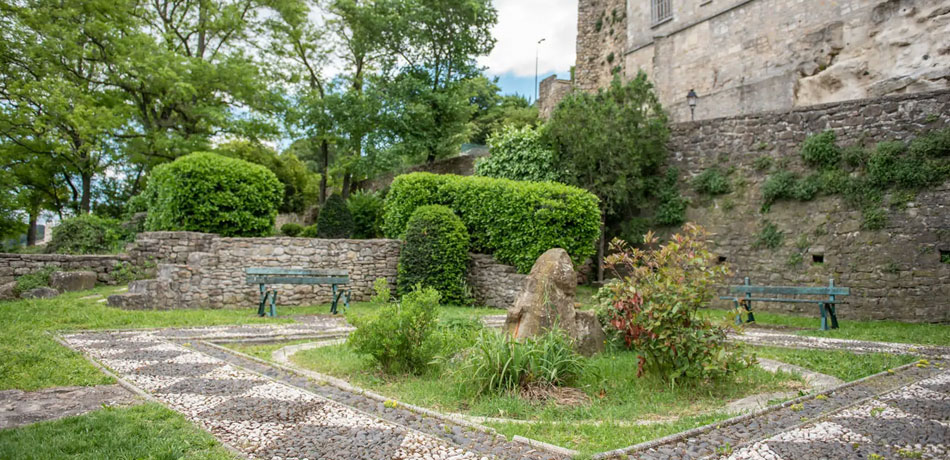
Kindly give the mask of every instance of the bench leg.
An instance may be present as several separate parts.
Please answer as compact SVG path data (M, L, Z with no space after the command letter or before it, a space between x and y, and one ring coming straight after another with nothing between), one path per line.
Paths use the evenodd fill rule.
M272 292L271 300L270 305L270 309L269 316L272 317L276 317L276 307L277 291L275 288Z
M344 312L347 312L349 307L350 302L349 295L349 291L348 289L343 291L344 301Z
M736 312L735 323L737 325L741 325L742 323L742 311L739 304L738 300L734 299L734 308Z
M265 306L269 295L269 291L267 290L265 285L261 284L260 287L260 298L258 312L258 316L262 317L265 316Z
M827 316L826 307L826 303L820 303L819 305L821 316L821 330L825 331L829 330Z
M834 329L838 329L839 327L836 315L836 308L835 304L829 304L827 308L830 310L831 322L831 328Z
M337 286L332 284L331 304L330 313L335 315L337 312L337 306L339 298L339 295L337 291Z

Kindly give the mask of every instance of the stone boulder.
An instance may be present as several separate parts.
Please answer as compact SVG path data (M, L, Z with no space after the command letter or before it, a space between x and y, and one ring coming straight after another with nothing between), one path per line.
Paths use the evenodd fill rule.
M97 273L90 271L72 271L70 272L56 272L50 275L50 287L63 292L79 291L91 289L95 287L97 279Z
M30 299L36 298L37 299L43 299L52 298L57 296L61 293L55 289L48 287L38 287L21 294L21 298Z
M506 321L506 329L516 340L543 334L556 325L570 335L578 351L588 356L604 350L605 335L596 318L592 312L575 311L575 303L577 279L570 256L562 249L556 248L547 251L538 258L526 280L523 290L518 296L513 306L508 309Z
M12 300L17 298L16 287L18 282L14 281L0 285L0 300Z

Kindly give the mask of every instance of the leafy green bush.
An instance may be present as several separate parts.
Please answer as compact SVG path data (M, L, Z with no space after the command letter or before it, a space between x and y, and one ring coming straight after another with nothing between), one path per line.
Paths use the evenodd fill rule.
M319 175L309 171L306 164L293 153L287 152L280 154L261 143L243 140L238 140L225 143L214 152L226 156L239 159L263 166L273 172L282 185L283 194L279 211L285 213L298 213L304 211L319 198Z
M579 188L548 182L524 182L490 178L414 173L397 176L386 199L384 225L386 236L392 238L402 238L405 234L408 220L417 207L435 204L444 205L456 213L468 229L473 251L492 254L501 262L513 265L526 274L540 255L547 250L556 247L565 249L577 264L595 253L594 246L600 231L600 214L597 197Z
M97 254L121 251L122 243L131 239L132 235L122 228L121 224L118 220L100 217L93 215L81 215L64 220L53 229L52 239L47 246L47 251L51 253L68 254Z
M787 171L781 171L768 177L762 186L763 202L763 210L766 210L777 201L783 199L791 199L794 195L794 188L797 182L797 176Z
M868 150L861 146L856 145L844 148L842 151L842 158L845 164L853 168L856 168L862 166L867 162L869 155Z
M449 208L439 205L431 205L417 208L409 220L405 238L405 243L400 254L398 269L398 289L401 294L407 293L418 285L438 290L444 302L460 304L466 302L466 275L468 268L469 235L464 224Z
M341 196L335 194L329 196L321 209L316 222L316 237L321 238L350 238L354 230L354 225L353 218L346 203Z
M834 168L839 163L841 156L841 151L836 144L836 136L834 131L829 130L807 137L803 144L801 154L806 165L822 169Z
M299 235L304 231L304 227L301 225L296 223L290 222L285 224L281 226L280 231L282 235L290 237L295 237Z
M618 239L611 243L612 254L606 258L607 266L617 272L623 272L622 280L608 285L612 295L610 308L608 312L609 324L620 333L627 347L636 351L639 356L638 377L649 371L655 371L674 383L684 379L706 379L724 376L749 366L754 358L746 355L741 347L728 341L724 329L714 326L697 311L707 306L715 294L716 288L729 273L725 264L717 264L716 257L706 248L707 232L692 224L687 224L681 234L674 235L668 243L649 250L633 248ZM658 239L650 233L645 239L647 245L657 245Z
M697 193L711 195L722 195L730 192L731 187L728 179L725 173L715 166L705 170L693 179L693 186Z
M469 384L473 385L477 394L510 392L536 385L564 386L573 383L583 370L584 361L573 349L571 342L561 330L553 328L543 335L519 342L506 334L493 331L484 331L478 337L459 370Z
M911 154L934 158L950 157L950 127L945 129L931 132L917 138L910 144L909 149Z
M384 200L378 193L358 191L350 196L347 202L348 207L353 219L354 228L352 237L358 239L367 239L378 238L382 236L382 227L384 207Z
M511 126L506 126L499 131L490 136L488 140L491 155L478 161L476 165L476 175L481 176L517 180L540 181L558 181L561 175L555 159L555 152L546 145L542 138L541 129L530 126L519 127Z
M419 287L403 296L399 304L381 305L377 313L368 318L348 318L358 328L349 336L348 343L357 353L369 355L388 373L405 371L417 374L424 372L438 350L438 344L432 337L438 320L440 294L435 289Z
M678 171L674 168L669 168L664 175L658 181L653 193L657 200L657 206L654 212L653 220L655 224L662 226L672 226L681 225L685 220L685 215L688 204L688 202L681 194L678 187L679 177Z
M769 170L772 166L774 161L772 157L768 155L763 155L758 157L754 160L753 167L758 171L765 171Z
M199 152L181 157L173 162L156 167L151 174L146 192L149 210L145 228L151 231L190 231L214 233L224 236L263 236L271 233L282 196L281 184L275 175L263 166L207 152Z
M776 225L771 222L766 220L763 225L760 231L756 236L756 240L753 244L753 248L764 248L773 249L777 248L782 244L784 237L784 233L780 231Z
M862 210L862 228L869 230L879 230L885 228L887 221L887 215L885 210L878 206L869 206Z
M318 238L318 228L316 224L308 226L303 228L303 229L299 236L306 238Z
M58 267L47 266L39 270L28 274L22 275L16 278L16 286L14 289L18 295L36 288L49 286L50 278L53 273L60 271Z

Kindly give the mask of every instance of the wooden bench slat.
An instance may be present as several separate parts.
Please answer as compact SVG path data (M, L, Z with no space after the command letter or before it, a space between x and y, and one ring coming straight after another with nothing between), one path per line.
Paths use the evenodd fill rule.
M260 268L248 268L244 270L247 275L297 275L308 276L331 277L344 277L348 276L348 270L299 269L273 268L264 267Z
M303 276L275 275L247 275L247 284L268 284L266 285L281 284L309 285L328 284L349 284L349 277L325 277Z
M850 288L844 287L804 287L782 286L767 286L745 285L729 286L729 292L737 294L763 294L810 295L850 295Z

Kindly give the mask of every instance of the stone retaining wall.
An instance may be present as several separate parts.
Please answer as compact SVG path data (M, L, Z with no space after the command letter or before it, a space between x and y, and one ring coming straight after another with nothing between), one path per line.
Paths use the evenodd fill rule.
M679 169L684 184L713 165L730 173L731 193L715 197L701 196L688 191L691 202L686 220L699 223L712 231L717 254L733 267L737 284L747 275L754 284L825 286L832 277L838 285L852 287L852 295L845 298L839 314L844 318L890 319L923 322L950 321L950 264L941 262L941 252L950 251L950 182L914 195L904 206L889 206L884 230L862 230L862 212L837 196L821 197L808 202L784 201L773 204L768 212L762 212L762 186L768 176L781 169L798 173L803 177L814 172L801 162L801 144L808 135L831 129L837 134L839 146L866 145L887 140L909 140L924 132L950 127L950 90L814 106L806 109L678 124L672 127L672 165ZM783 235L779 248L757 248L755 242L766 222L774 224ZM816 304L758 303L757 309L818 315ZM770 157L773 166L765 171L756 167L757 159Z
M491 255L471 254L470 268L468 276L468 282L478 303L487 306L506 309L514 304L516 298L523 288L527 275L519 274L514 267L502 264L494 260Z
M14 254L0 253L0 285L14 281L17 277L39 271L46 267L56 267L64 271L83 270L96 272L98 281L102 283L114 283L113 273L118 264L132 261L130 257L124 254L112 255L70 255L48 254Z

